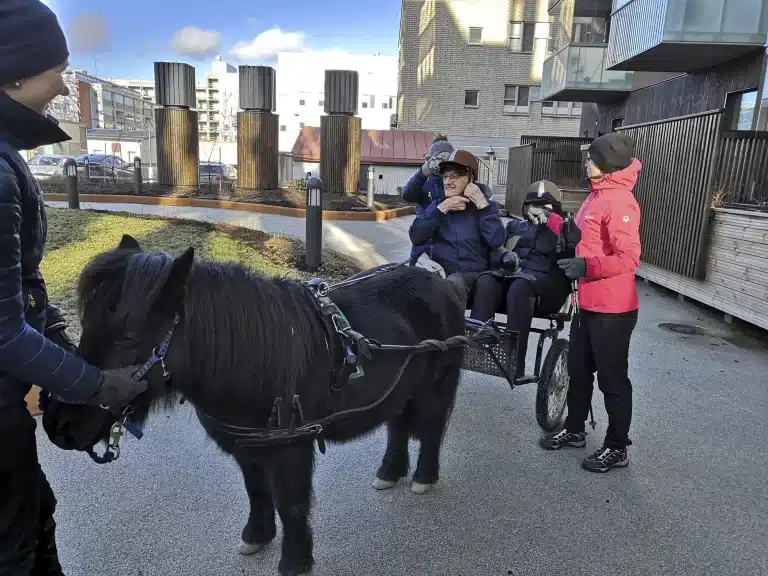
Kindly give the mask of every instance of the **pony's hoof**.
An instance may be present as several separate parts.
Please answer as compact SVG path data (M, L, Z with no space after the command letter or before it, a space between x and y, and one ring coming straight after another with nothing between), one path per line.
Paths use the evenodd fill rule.
M260 551L264 548L265 544L252 543L248 543L242 540L239 544L237 549L240 554L245 555L252 555Z
M396 486L397 481L388 480L384 480L376 477L372 485L374 489L379 490L387 490L392 488Z
M433 489L436 484L425 484L419 483L414 481L411 485L411 492L418 495L423 495L427 493Z

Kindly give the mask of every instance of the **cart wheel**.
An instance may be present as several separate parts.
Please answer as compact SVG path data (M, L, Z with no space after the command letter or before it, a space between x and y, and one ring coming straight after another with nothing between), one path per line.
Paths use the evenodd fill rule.
M565 339L559 338L554 341L547 353L539 376L536 400L536 415L537 423L544 432L553 432L561 426L566 406L566 401L569 383L568 367L567 363L569 342Z

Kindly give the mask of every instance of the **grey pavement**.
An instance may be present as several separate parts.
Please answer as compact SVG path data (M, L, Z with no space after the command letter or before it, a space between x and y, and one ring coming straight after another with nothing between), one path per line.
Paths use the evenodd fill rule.
M766 447L768 400L768 349L764 343L719 321L714 315L641 283L641 311L631 350L630 367L635 393L630 467L600 476L579 469L580 458L600 445L607 423L600 392L595 392L596 431L589 433L587 449L550 453L537 448L539 434L534 415L534 386L510 390L503 380L465 372L444 447L440 482L435 493L416 497L403 484L388 492L375 492L370 486L384 448L383 430L355 443L331 446L316 462L314 522L316 576L439 576L712 575L755 576L768 574L768 485ZM110 465L96 466L84 454L59 451L39 432L41 460L59 500L57 515L60 552L67 576L276 575L280 540L253 557L242 557L235 551L247 514L247 497L236 464L214 448L187 405L153 416L143 440L126 439L120 460ZM690 338L661 330L661 322L689 323L706 328L711 335ZM378 243L371 231L364 242Z

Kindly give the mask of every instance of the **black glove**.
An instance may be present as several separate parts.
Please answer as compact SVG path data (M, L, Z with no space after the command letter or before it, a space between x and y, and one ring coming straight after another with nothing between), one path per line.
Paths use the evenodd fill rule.
M101 386L94 394L84 402L88 404L101 405L116 408L122 408L126 406L139 395L147 389L148 384L146 380L134 380L132 376L141 366L137 365L128 367L102 371Z
M514 251L509 251L504 254L501 259L501 266L505 271L516 272L520 267L520 260L518 255Z
M581 257L572 258L562 259L557 262L559 266L570 280L576 280L586 276L587 266L585 258Z

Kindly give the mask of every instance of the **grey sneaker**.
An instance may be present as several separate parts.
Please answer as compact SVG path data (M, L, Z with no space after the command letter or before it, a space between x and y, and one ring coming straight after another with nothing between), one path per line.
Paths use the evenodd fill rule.
M565 429L564 429L556 433L543 436L540 440L540 445L547 450L557 450L564 447L584 447L586 444L586 432L574 433L569 432Z
M604 473L609 471L614 468L621 467L626 467L629 463L629 461L626 448L616 449L607 447L603 447L582 461L582 467L590 471Z

